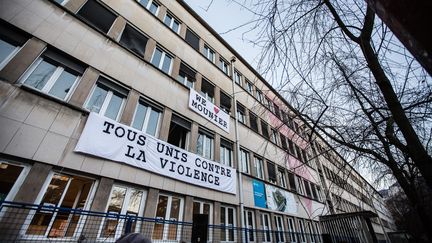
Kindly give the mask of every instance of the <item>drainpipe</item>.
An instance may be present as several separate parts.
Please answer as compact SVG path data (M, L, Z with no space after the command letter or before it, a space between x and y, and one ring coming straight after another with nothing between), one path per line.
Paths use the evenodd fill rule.
M238 169L237 173L238 175L239 189L239 193L240 219L240 223L242 231L241 233L241 243L246 237L247 236L242 234L246 232L244 222L244 205L243 192L242 177L242 173L241 173L243 170L242 165L240 162L240 146L239 141L238 124L237 109L237 105L235 93L235 89L234 70L235 70L234 65L236 58L233 56L231 59L231 73L232 79L231 77L232 85L232 94L234 106L234 110L235 130L235 140L237 155Z

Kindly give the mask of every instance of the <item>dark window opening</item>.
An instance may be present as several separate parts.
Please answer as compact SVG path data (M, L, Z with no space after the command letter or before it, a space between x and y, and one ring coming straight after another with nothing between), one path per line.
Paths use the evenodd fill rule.
M191 128L191 123L175 115L173 115L171 120L168 138L168 143L169 143L175 146L185 149L187 149L189 139L189 135Z
M241 105L241 104L237 102L237 113L238 121L242 123L243 124L247 123L246 122L246 116L245 107Z
M289 172L287 173L288 175L288 177L290 188L292 191L297 191L295 181L295 175L293 173Z
M125 28L122 34L120 41L119 41L121 45L132 51L142 57L144 56L146 44L147 44L148 38L132 27L128 24L126 24Z
M199 51L199 37L194 33L191 30L187 29L185 38L186 42L190 44L195 50Z
M257 116L254 114L250 112L249 113L249 118L250 124L250 128L254 131L258 133L259 132L258 127Z
M179 82L185 85L190 88L194 86L193 85L196 80L196 71L195 71L187 66L183 63L180 64L179 75L177 79Z
M288 150L287 142L286 141L286 137L284 135L280 134L280 138L282 147L283 148L286 150Z
M268 127L267 123L266 123L263 121L261 121L261 124L262 134L265 138L269 139L269 134Z
M226 113L230 114L231 106L231 98L227 95L221 91L220 94L220 108L226 112Z
M83 18L92 25L103 32L106 33L108 32L113 23L116 18L116 15L114 14L99 3L94 0L88 0L84 5L79 11L77 15Z
M276 183L276 173L275 164L271 162L267 162L268 178L269 182L274 183Z
M214 84L213 86L210 82L203 78L202 80L201 89L201 94L209 101L214 103Z
M280 111L279 106L278 107L275 103L274 106L274 111L276 116L280 119L281 119Z
M310 183L308 181L304 180L305 190L306 190L306 194L308 197L312 197L310 187L309 188Z

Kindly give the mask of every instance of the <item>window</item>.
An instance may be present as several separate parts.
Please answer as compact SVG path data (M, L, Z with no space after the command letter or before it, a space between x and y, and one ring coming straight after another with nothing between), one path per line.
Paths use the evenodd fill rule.
M180 64L179 75L177 78L178 81L184 85L185 85L190 88L192 88L193 87L196 80L196 71L190 68L185 64L183 62Z
M83 177L54 173L51 178L49 185L46 186L45 192L40 203L41 206L48 206L75 209L79 209L88 210L89 203L88 199L93 186L93 180ZM57 211L41 209L33 213L31 221L25 233L27 235L36 235L45 236L49 238L70 237L76 237L82 225L78 224L84 216L80 214L74 214L67 210L62 211L62 210Z
M242 82L241 78L242 76L236 69L234 72L234 79L235 83L239 84L238 85L242 86Z
M254 170L255 176L261 179L263 179L264 175L263 160L261 158L255 157L254 158Z
M220 222L221 226L220 235L220 240L223 242L235 242L236 238L234 230L234 227L236 227L236 223L235 218L236 217L235 213L235 209L232 207L221 206L220 215Z
M107 117L114 120L119 120L126 98L127 94L127 90L119 86L112 83L103 77L99 77L91 95L86 103L85 108L92 112L98 113Z
M295 176L293 173L289 172L287 173L288 175L288 179L290 186L290 190L295 191L297 191L296 187Z
M247 237L248 242L254 242L256 237L255 234L256 229L255 228L255 219L254 212L251 210L244 210L244 215L245 225L247 229L246 234L247 234L246 239Z
M164 20L164 24L174 31L175 33L179 33L180 27L180 22L169 13L168 12L165 16Z
M261 121L261 126L262 134L265 138L269 139L269 137L268 124L263 121Z
M249 152L243 149L240 149L240 160L242 172L250 174L249 173Z
M193 214L203 214L208 215L208 225L211 225L213 222L213 205L209 203L200 201L194 201L193 204ZM209 226L208 231L208 242L212 242L212 236L213 238L212 230Z
M275 235L276 237L276 242L285 242L284 231L283 223L283 219L282 216L275 215L274 217L276 229Z
M139 3L145 8L149 10L152 14L156 16L159 10L159 4L153 0L138 0Z
M304 223L302 219L298 219L300 231L300 237L298 238L301 238L301 242L306 242L305 232Z
M272 101L273 100L271 100L268 98L266 98L266 102L269 110L274 113L275 113L274 105Z
M275 103L274 106L274 112L276 116L280 119L281 119L280 111L279 106L278 107Z
M199 37L193 32L189 29L186 30L185 41L192 46L195 50L199 51Z
M135 188L131 188L123 186L119 186L115 185L112 190L107 208L107 213L116 214L128 215L132 217L139 217L143 215L144 208L146 197L146 192ZM102 227L99 234L99 237L104 239L111 238L117 239L124 233L126 225L125 220L113 217L107 217L103 219ZM131 228L131 232L139 232L140 226L142 221L134 221Z
M37 90L63 100L67 100L71 94L77 82L84 72L85 68L84 64L70 57L67 57L63 54L48 49L30 68L24 78L23 84Z
M310 183L312 194L313 198L317 200L319 200L316 188L316 185L312 183Z
M214 140L213 135L210 134L202 130L199 130L198 134L197 143L197 149L196 147L197 154L198 154L210 160L213 160L214 156Z
M201 89L201 95L202 95L209 101L213 103L214 103L214 85L213 85L207 80L203 78L202 80Z
M111 27L117 16L107 9L102 5L98 2L94 0L88 0L78 12L77 15L83 18L85 21L101 31L105 33L109 33L108 32Z
M278 167L277 173L278 181L280 186L285 188L287 187L287 183L285 175L285 171L284 168L280 167Z
M320 187L318 186L316 186L317 195L317 199L318 201L322 201L323 200Z
M298 160L302 161L303 162L304 162L302 156L300 148L296 145L294 145L296 152Z
M261 104L263 101L263 95L261 91L257 89L256 92L256 98Z
M0 161L0 201L12 201L15 195L15 193L20 185L24 179L26 173L22 173L28 170L22 166L17 165L9 163L4 161Z
M29 35L6 22L0 21L0 70L12 59L19 50L21 46L23 46L29 38Z
M121 37L119 43L123 46L135 53L141 57L144 57L145 49L148 40L149 39L137 30L128 24L126 24L125 29L124 29Z
M295 154L294 144L291 139L288 138L289 150L291 154L295 156L296 152Z
M220 68L223 72L224 73L227 75L229 75L229 63L223 59L221 57L220 60Z
M258 127L257 116L251 112L249 112L249 116L250 128L257 133L259 132L258 129Z
M263 238L262 242L272 242L272 238L271 225L270 218L269 214L265 213L262 213L261 216L261 224L264 232L263 233Z
M134 117L132 123L132 127L137 128L135 129L141 130L153 136L157 136L158 129L161 115L161 110L154 107L148 104L144 101L140 100L136 108Z
M286 150L288 149L287 140L286 142L286 138L281 132L280 135L280 139L282 148Z
M151 60L151 63L164 72L169 75L171 72L173 57L169 54L168 54L160 48L158 47L156 47Z
M295 227L294 220L293 218L288 218L288 229L291 242L296 242L297 240L297 236Z
M275 129L271 128L271 132L270 137L271 142L272 142L277 145L278 143L278 133Z
M301 177L297 176L296 175L297 181L297 183L298 193L302 195L305 195L304 190L303 179Z
M213 63L215 63L215 53L211 48L206 45L204 45L204 54L207 59Z
M168 143L172 144L173 145L186 150L189 144L189 136L191 128L191 123L173 114L170 126L168 138Z
M304 182L305 192L308 197L312 198L311 190L310 187L310 183L306 180L304 180Z
M237 103L237 117L238 121L242 123L242 124L246 124L246 116L245 109L241 104Z
M224 93L225 92L220 91L220 108L226 112L228 114L230 114L231 106L231 97Z
M178 222L182 220L183 210L183 200L178 197L160 194L158 200L156 211L156 220L166 220ZM154 226L152 238L154 240L179 240L181 235L181 224L175 223L168 224L166 223L159 223L155 222Z
M267 164L268 178L269 182L276 184L276 173L275 164L271 162L267 162Z
M230 166L234 166L232 165L233 157L233 144L225 140L221 140L220 155L220 162L225 165Z
M248 93L253 94L253 85L250 81L246 79L246 89Z

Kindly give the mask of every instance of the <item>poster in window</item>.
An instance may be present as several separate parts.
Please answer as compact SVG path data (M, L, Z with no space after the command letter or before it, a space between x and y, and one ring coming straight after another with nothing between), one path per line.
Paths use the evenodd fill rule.
M256 207L266 208L266 202L265 187L263 182L261 181L253 179L253 184L254 202Z
M265 187L267 203L268 208L273 210L295 214L298 214L297 205L293 194L282 189L270 185L266 185Z

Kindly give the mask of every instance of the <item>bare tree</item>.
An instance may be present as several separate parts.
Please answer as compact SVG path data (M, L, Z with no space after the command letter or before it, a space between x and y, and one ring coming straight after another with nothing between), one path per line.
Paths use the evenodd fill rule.
M364 0L339 1L335 0L296 0L288 1L267 0L250 3L249 1L237 2L255 14L255 18L251 23L251 29L261 31L254 44L264 49L260 69L273 79L273 86L277 86L280 92L309 124L313 124L310 134L317 133L330 140L339 153L355 157L358 163L367 163L394 177L403 189L413 208L423 225L432 225L432 216L424 213L427 203L420 203L421 194L417 190L415 180L420 177L432 189L432 159L431 155L432 125L432 93L430 77L413 58L380 20L376 18L373 11ZM432 232L422 232L431 239Z

